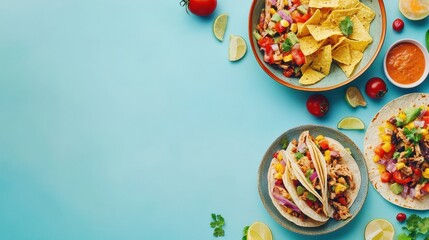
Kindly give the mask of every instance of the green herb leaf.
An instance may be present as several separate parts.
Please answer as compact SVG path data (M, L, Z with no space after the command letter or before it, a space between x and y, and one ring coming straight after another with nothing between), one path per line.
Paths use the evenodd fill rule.
M420 233L425 234L429 231L429 218L423 218L418 224L418 228L420 232Z
M422 138L422 134L415 128L408 129L407 126L406 128L405 126L403 131L406 137L411 141L415 143L418 143Z
M426 46L429 52L429 28L426 33L425 40L426 38Z
M340 22L340 29L342 33L346 36L348 36L353 33L353 23L348 15L345 19Z
M211 221L210 226L212 228L214 228L213 236L218 237L224 236L225 234L224 230L223 229L224 224L225 226L225 221L223 217L219 214L215 215L217 214L212 213L211 215L212 219L212 223Z
M291 50L293 46L293 45L289 38L287 39L286 39L282 45L282 48L283 52L287 52L291 51Z
M304 156L301 152L296 152L295 154L295 158L299 160L300 159Z
M414 240L405 233L401 233L400 236L399 234L397 239L400 240Z
M247 240L247 233L250 226L245 226L243 230L243 235L242 240Z

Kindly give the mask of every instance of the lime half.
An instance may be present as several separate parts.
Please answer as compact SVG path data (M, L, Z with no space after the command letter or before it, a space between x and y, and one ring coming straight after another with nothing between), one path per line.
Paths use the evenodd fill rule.
M374 219L368 223L365 229L364 236L365 236L365 240L393 240L395 231L393 225L388 221L384 219Z
M348 87L346 91L346 95L345 97L347 102L351 107L356 108L357 106L361 106L365 107L367 104L367 103L364 98L360 91L357 87L351 86L352 87Z
M271 231L267 225L261 222L254 222L249 228L247 234L247 240L272 240L272 235Z
M213 33L215 36L219 41L223 41L225 32L226 30L228 19L228 14L224 13L216 17L213 24Z
M229 53L228 55L229 61L237 61L244 57L245 54L247 50L247 46L245 41L241 36L231 35L230 36L229 49Z
M345 118L341 119L337 126L338 129L342 129L359 130L363 130L365 127L365 125L362 120L356 117L343 117Z

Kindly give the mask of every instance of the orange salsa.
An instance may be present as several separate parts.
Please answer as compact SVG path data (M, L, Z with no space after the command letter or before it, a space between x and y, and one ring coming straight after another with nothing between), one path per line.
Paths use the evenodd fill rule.
M419 47L414 44L410 43L400 43L391 49L387 56L386 66L389 74L392 79L397 82L401 84L410 84L415 82L421 78L424 72L426 63L423 53Z

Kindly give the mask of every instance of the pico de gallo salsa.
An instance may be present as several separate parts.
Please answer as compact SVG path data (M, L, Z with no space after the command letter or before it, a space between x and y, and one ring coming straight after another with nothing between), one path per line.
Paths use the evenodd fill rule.
M401 195L404 199L409 198L422 200L429 192L429 106L422 106L420 107L411 107L402 109L394 116L383 122L382 126L379 126L379 137L382 142L373 149L375 154L373 160L377 163L380 174L381 182L388 184L390 189L394 194Z
M254 35L257 41L260 50L264 52L264 61L271 65L276 66L283 70L283 75L286 77L297 77L302 76L301 67L306 61L305 55L303 53L300 48L298 37L296 35L298 31L298 23L304 23L311 17L311 13L307 5L301 4L300 0L265 0L265 7L261 12L259 20Z

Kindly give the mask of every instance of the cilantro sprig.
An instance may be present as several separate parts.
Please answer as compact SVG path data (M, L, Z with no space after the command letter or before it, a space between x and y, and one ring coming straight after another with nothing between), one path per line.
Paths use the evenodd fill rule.
M216 237L221 237L225 235L225 230L224 232L223 226L225 225L225 221L223 217L219 214L215 214L213 213L211 214L212 220L211 224L210 222L210 227L214 229L213 236Z
M342 33L346 36L348 36L352 34L353 32L353 23L348 15L345 19L340 22L340 29Z
M250 226L245 226L243 230L243 235L242 240L247 240L247 233Z
M398 240L416 240L419 235L423 235L423 239L425 240L429 240L429 217L425 217L423 218L415 214L413 214L408 217L406 221L406 225L402 229L406 231L398 235Z
M408 139L413 142L416 143L420 142L421 138L422 140L422 136L421 132L418 129L414 128L408 129L410 128L405 127L404 128L403 132Z

